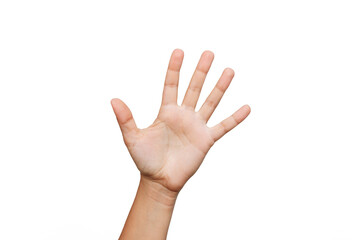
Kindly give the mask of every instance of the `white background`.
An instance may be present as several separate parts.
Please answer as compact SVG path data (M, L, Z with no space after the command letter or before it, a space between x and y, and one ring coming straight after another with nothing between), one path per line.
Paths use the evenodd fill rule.
M360 1L337 0L265 1L87 1L73 0L51 1L31 1L1 0L0 8L0 239L42 239L46 240L115 239L119 236L137 190L139 174L127 151L110 104L112 98L117 97L125 101L131 109L139 128L145 128L153 122L160 106L162 89L167 66L172 50L180 47L185 53L180 79L179 102L181 101L201 53L205 50L214 51L215 58L201 94L198 107L205 100L226 66L234 69L235 77L210 121L209 126L214 125L245 104L249 104L253 110L246 120L213 146L199 170L183 189L177 201L168 235L169 240L192 239L302 239L360 239L360 112L359 108L360 54Z

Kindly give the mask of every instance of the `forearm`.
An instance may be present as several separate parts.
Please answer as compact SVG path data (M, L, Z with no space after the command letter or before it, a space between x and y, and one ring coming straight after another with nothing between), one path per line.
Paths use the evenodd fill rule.
M155 240L166 239L167 234L175 203L178 193L170 191L158 183L152 181L141 175L138 189L132 206L119 239L122 240L142 240L140 239Z

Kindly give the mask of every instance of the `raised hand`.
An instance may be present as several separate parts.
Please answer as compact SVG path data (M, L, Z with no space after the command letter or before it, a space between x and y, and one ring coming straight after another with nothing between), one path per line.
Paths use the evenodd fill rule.
M152 181L159 183L167 189L178 193L188 180L198 169L207 153L215 142L245 119L250 113L249 105L244 105L229 117L213 127L208 127L207 123L229 85L234 76L234 70L226 68L212 91L197 113L195 109L203 84L215 55L210 51L203 52L193 75L181 105L177 104L178 87L180 70L184 56L183 50L175 49L171 56L166 74L161 106L158 115L155 120L148 128L138 129L130 110L124 102L119 99L112 99L111 103L121 130L125 144L137 167L143 176Z

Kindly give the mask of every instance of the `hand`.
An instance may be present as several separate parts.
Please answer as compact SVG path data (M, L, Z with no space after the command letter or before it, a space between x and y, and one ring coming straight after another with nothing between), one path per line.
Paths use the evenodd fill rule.
M234 71L229 68L225 69L216 85L198 112L194 111L206 76L214 58L214 54L210 51L204 51L199 61L181 105L177 105L177 99L179 75L184 55L183 50L175 49L171 55L165 80L161 106L158 115L155 120L149 127L142 129L137 128L131 112L125 103L119 99L112 99L111 103L121 130L125 144L142 176L152 181L159 183L170 191L179 192L188 180L198 169L207 153L215 142L245 119L250 114L250 107L245 105L220 123L209 128L207 123L234 76Z

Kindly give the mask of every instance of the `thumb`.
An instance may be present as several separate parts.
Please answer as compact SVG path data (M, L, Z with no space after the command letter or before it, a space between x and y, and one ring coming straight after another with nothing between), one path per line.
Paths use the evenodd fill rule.
M122 101L119 99L115 98L111 100L111 104L122 132L124 138L129 136L130 134L134 134L138 129L135 122L131 112L127 105Z

